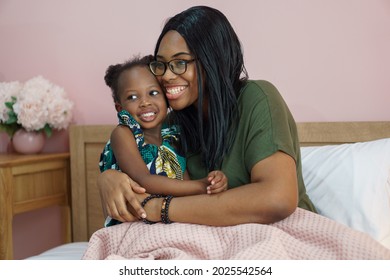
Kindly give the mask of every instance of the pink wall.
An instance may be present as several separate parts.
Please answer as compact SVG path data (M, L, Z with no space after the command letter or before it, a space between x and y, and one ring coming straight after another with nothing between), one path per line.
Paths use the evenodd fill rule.
M61 1L45 0L26 1L20 0L0 0L0 81L24 81L37 75L41 75L64 88L75 103L74 124L113 124L116 119L110 93L103 80L104 72L109 64L121 62L134 54L147 54L153 51L155 41L166 18L192 5L204 4L218 8L230 19L243 43L247 68L252 79L268 79L277 86L289 105L297 121L390 121L390 77L390 2L386 0L298 0L294 1L268 0L239 1L233 0L186 1L176 0L154 1L150 0L140 1L118 0L114 1L76 0ZM53 145L58 141L53 137L44 151L67 150L67 139L60 141L61 145ZM6 136L0 135L0 152L6 149ZM15 222L15 230L22 228ZM19 256L27 253L25 249Z

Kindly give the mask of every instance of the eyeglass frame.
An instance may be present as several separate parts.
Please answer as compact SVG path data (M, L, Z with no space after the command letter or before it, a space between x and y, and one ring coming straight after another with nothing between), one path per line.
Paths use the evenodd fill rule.
M149 63L149 67L152 73L156 76L163 76L166 72L169 67L169 70L176 75L180 75L184 74L187 70L188 63L191 63L195 61L196 59L194 58L189 60L183 59L173 59L167 62L159 61L153 61ZM180 74L175 72L170 66L172 61L181 61L185 62L185 67L183 72L181 73ZM152 66L153 63L160 63L164 65L165 67L164 72L161 74L157 74L153 71Z

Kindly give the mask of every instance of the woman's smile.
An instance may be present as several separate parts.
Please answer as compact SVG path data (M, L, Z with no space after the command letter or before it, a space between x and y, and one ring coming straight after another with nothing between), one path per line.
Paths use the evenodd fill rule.
M165 86L166 94L167 99L170 100L178 99L181 95L185 93L185 91L187 88L187 86Z

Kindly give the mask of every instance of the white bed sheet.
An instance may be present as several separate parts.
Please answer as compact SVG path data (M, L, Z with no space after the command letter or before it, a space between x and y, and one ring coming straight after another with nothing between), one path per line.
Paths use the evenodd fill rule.
M26 260L81 260L83 255L87 248L88 244L88 242L72 242L74 243L70 243L64 244L48 250L38 255L32 256L25 259Z

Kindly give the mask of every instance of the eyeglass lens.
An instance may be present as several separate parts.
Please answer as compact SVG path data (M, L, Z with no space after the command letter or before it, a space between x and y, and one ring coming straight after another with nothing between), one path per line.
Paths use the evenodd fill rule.
M165 74L167 67L167 65L174 74L179 75L180 75L186 72L188 63L194 61L192 60L189 61L180 59L175 59L168 62L155 61L150 64L151 69L154 74L159 76Z

